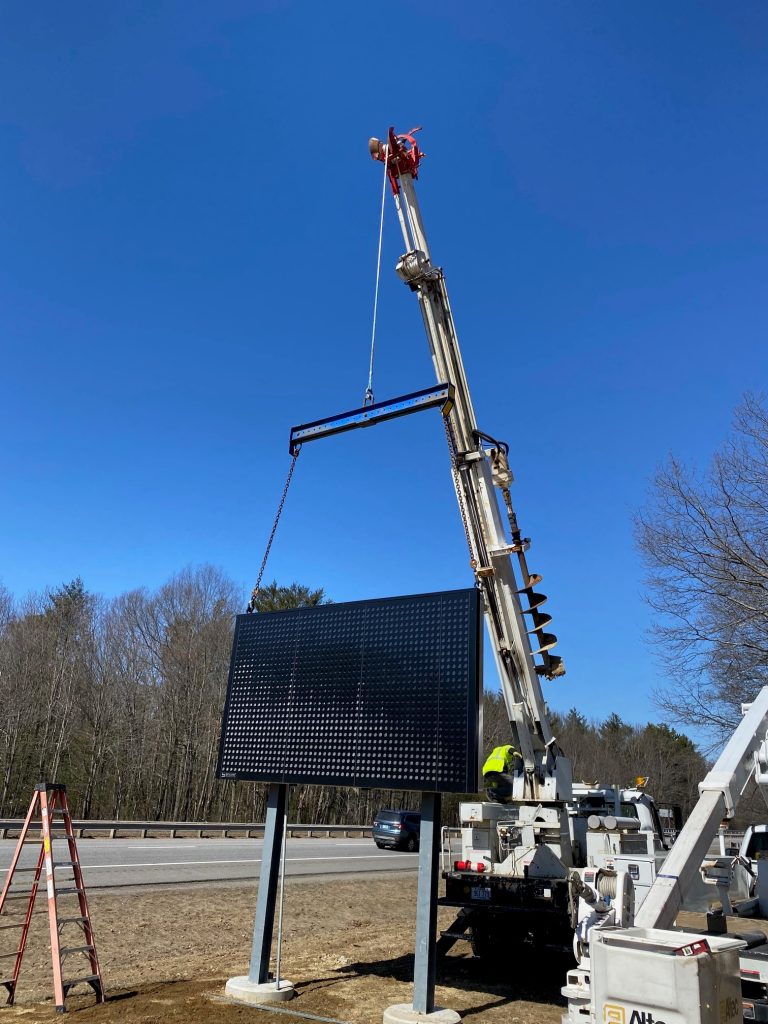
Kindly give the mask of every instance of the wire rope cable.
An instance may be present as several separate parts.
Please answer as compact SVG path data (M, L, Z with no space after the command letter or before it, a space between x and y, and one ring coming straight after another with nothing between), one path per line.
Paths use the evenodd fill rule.
M386 196L386 186L388 175L388 162L385 153L381 200L380 218L379 229L373 310L368 382L364 398L364 405L372 404L374 400L373 382L375 343L377 323L378 301L380 287L381 263Z
M262 580L272 545L285 503L300 451L299 445L294 452L274 521L272 527L258 574L257 580L252 592L250 600L246 610L249 614L254 611Z

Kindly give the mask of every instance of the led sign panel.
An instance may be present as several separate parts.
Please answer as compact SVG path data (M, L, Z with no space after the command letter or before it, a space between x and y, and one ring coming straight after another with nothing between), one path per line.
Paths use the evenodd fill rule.
M477 792L478 784L481 672L481 597L476 589L325 605L286 611L237 616L217 773L222 778L445 792Z

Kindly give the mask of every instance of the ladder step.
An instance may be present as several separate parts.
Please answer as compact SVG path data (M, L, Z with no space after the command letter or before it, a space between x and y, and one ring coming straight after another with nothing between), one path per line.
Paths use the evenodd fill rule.
M56 888L57 895L65 895L78 893L82 893L85 889L78 887L70 887Z
M53 868L66 867L73 867L78 863L70 860L71 861L57 861L53 862Z
M58 925L60 926L64 924L71 923L87 923L88 918L83 916L74 916L70 917L58 918Z
M17 951L5 953L0 954L0 959L15 957L18 957L19 951L18 949Z
M7 895L5 899L6 904L9 901L25 899L28 900L32 894L32 890L25 893Z
M23 873L33 873L37 871L37 867L16 867L14 874Z
M60 948L60 955L65 955L73 953L88 952L92 951L96 948L92 945L86 945Z
M65 990L82 983L88 983L97 982L101 985L101 980L99 975L93 974L92 975L84 976L79 978L66 981L63 982L63 986Z
M12 929L17 928L24 928L24 922L19 922L12 924L6 924L0 925L0 930Z
M471 941L471 936L466 932L461 932L453 931L447 930L449 931L441 931L441 937L451 938L455 940L464 940Z

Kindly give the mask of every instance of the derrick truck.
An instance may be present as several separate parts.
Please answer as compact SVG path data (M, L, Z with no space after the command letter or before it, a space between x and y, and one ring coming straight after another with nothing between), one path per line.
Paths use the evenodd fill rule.
M454 485L476 583L483 595L485 618L515 747L521 754L513 773L513 790L510 802L471 801L460 804L462 851L444 870L446 892L442 902L458 909L457 921L439 941L443 952L458 938L469 938L476 953L488 953L502 928L506 949L512 941L570 948L579 917L579 894L585 883L621 902L627 886L621 879L630 876L639 901L655 879L657 862L667 850L653 798L640 789L623 790L611 785L573 785L570 763L552 730L541 683L564 675L563 660L552 651L558 640L550 630L552 618L543 608L547 598L538 588L543 578L529 570L527 559L530 541L521 531L512 502L509 445L480 429L475 415L442 270L432 258L415 189L423 155L414 132L398 135L390 128L386 140L370 139L370 156L384 164L405 246L395 271L418 300L438 381L453 387L454 405L444 420Z

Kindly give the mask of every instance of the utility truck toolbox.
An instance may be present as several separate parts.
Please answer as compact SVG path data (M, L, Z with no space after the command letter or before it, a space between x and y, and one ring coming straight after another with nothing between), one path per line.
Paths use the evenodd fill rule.
M590 939L590 954L595 1020L601 1024L716 1024L740 1024L742 1017L742 1000L739 976L739 950L744 948L744 942L736 938L643 928L594 930Z
M743 1009L744 1019L768 1022L768 945L762 932L750 932L739 935L748 942L748 949L740 956Z

